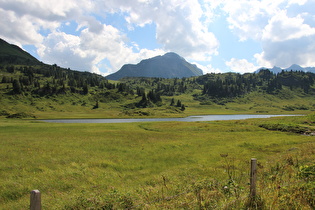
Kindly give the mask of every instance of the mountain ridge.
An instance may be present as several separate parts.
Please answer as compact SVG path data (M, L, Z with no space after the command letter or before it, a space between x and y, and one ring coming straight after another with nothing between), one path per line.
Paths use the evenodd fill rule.
M4 40L0 38L0 63L3 64L13 64L32 65L37 65L42 63L30 54L16 45L12 44L10 44Z
M253 73L258 73L259 71L268 69L269 70L272 72L277 74L284 70L285 71L299 71L315 73L315 67L301 67L300 65L296 64L292 64L290 67L282 69L282 68L275 66L272 68L270 68L262 67L258 69Z
M142 60L137 64L126 64L122 66L120 70L105 77L108 79L113 80L117 80L121 79L125 77L148 77L171 78L181 78L186 77L199 76L203 75L203 71L194 64L187 62L184 58L173 52L169 52L165 54L157 56L147 59Z
M118 80L124 77L149 77L172 78L181 78L186 77L199 76L203 75L203 71L194 64L187 62L184 58L173 52L169 52L165 54L157 56L147 59L142 60L137 64L124 64L120 70L110 75L106 76L107 79ZM13 44L11 44L0 38L0 63L5 65L9 64L28 65L39 65L44 64L29 53L18 46ZM259 71L267 69L276 74L277 74L283 71L299 71L315 73L315 67L302 67L297 64L293 64L289 67L284 69L276 66L272 68L261 67L253 73L258 73ZM163 58L163 63L164 70L167 69L164 73L159 73L159 71L155 71L160 67L156 67L156 64ZM175 62L169 72L165 65L170 62L169 60L177 59L177 67ZM143 71L143 68L148 68L151 69L147 72L139 71L139 66ZM183 68L186 71L181 72L179 67Z
M207 74L191 78L177 78L173 79L155 78L128 78L116 82L108 81L105 77L89 72L77 71L60 67L55 64L50 65L40 62L40 65L22 65L18 63L8 64L10 60L0 64L0 96L1 102L0 117L14 117L33 116L45 118L57 113L64 117L72 117L75 112L79 116L88 116L109 118L115 116L119 118L124 117L140 116L144 117L151 116L184 116L183 112L193 114L222 113L231 112L236 113L240 111L248 113L275 113L290 112L297 110L302 112L315 110L314 100L315 90L315 74L298 71L288 72L281 72L277 75L267 71L257 73L241 74L232 72L217 74ZM166 65L176 68L179 65L191 67L196 66L187 62L181 57L173 52L142 61L139 65L145 66L149 65L153 66L163 58ZM24 54L21 49L3 42L4 47L0 50L8 52L3 56L22 53L22 60L27 61L28 54ZM179 61L170 65L169 59ZM196 68L198 74L203 73Z

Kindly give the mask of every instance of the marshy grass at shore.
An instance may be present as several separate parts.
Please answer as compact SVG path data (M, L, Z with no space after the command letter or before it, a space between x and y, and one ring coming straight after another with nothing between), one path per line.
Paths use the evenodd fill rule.
M272 131L258 125L279 122L283 124L294 124L311 128L314 124L314 116L271 119L257 119L233 121L193 122L155 122L111 124L70 124L46 123L29 120L1 119L0 130L0 151L1 163L0 206L5 209L27 209L29 204L29 194L31 190L38 189L42 192L42 204L44 209L81 209L92 208L123 209L127 208L144 209L183 208L194 209L202 208L211 209L252 208L259 207L269 209L285 208L310 209L314 208L314 137L285 131ZM258 188L259 198L256 203L248 203L249 162L252 157L258 158Z

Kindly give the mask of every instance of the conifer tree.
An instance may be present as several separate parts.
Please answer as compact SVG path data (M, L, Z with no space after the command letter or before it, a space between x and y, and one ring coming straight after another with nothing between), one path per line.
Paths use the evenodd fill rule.
M22 88L20 83L19 80L15 79L14 78L12 85L13 83L13 92L16 94L21 94L22 92Z
M182 104L181 109L181 111L184 111L185 110L185 106L186 105Z
M88 93L88 86L86 82L83 86L83 94L87 95Z
M175 101L173 97L170 104L170 106L174 106L175 105Z

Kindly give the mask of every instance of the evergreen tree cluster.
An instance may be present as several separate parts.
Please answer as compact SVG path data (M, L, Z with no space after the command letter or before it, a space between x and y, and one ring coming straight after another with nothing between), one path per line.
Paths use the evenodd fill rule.
M51 96L61 94L72 94L91 95L96 103L95 108L99 108L99 102L116 101L122 100L128 97L133 100L141 96L141 100L134 105L137 107L150 107L162 105L162 96L174 96L191 93L198 99L211 99L232 98L241 96L252 91L264 92L268 94L276 94L284 88L292 90L297 90L302 91L306 94L310 94L314 93L314 88L315 74L307 72L295 71L285 71L275 74L267 69L261 71L257 73L237 74L239 73L208 74L198 77L177 79L149 78L126 78L117 83L110 83L106 78L99 75L87 72L74 71L69 69L62 68L56 65L47 65L43 64L38 66L14 65L4 65L0 66L1 75L0 82L6 85L7 94L19 95L28 94L38 97ZM172 101L170 105L185 110L185 106L179 101Z
M179 100L178 99L176 104L175 105L175 100L173 97L170 104L170 106L175 106L179 108L183 111L186 109L184 104L181 104L183 103Z
M162 104L162 99L159 93L158 93L154 90L149 91L147 95L144 90L145 89L139 89L138 95L141 94L141 99L136 105L136 107L143 108L149 107L153 107L154 105L161 106Z
M8 85L8 91L12 94L22 94L28 92L35 95L44 96L63 94L70 93L75 93L85 95L89 94L90 88L96 88L102 91L116 89L118 92L126 94L133 94L133 90L130 89L130 87L123 83L113 84L108 82L106 78L99 75L88 72L73 71L73 70L62 68L56 65L43 65L37 66L18 66L16 65L0 66L0 70L7 73L0 79L1 83Z
M267 87L267 93L271 93L276 90L281 90L282 86L286 86L290 88L290 90L301 88L304 92L308 94L312 88L312 84L314 86L315 74L307 72L297 71L282 71L282 72L278 74L273 76L269 81Z
M200 85L197 84L195 78L170 79L160 78L151 78L141 77L139 78L124 78L122 81L131 87L135 89L137 89L137 95L141 95L142 94L138 94L139 89L143 88L146 89L153 89L162 96L169 96L180 95L186 93L190 90L196 89L200 89Z
M269 94L275 94L285 86L289 87L291 90L301 88L305 93L309 93L312 89L312 85L314 84L315 74L306 72L296 71L283 71L277 74L272 73L270 70L266 69L259 72L260 73L244 74L243 75L236 73L214 74L208 74L197 78L197 82L201 85L203 85L203 89L202 94L209 96L213 98L231 98L243 95L249 92L257 90L260 91L264 91Z

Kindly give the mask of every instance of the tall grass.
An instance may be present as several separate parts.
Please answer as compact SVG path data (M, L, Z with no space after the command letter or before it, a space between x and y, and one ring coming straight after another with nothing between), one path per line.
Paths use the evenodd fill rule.
M188 208L229 209L247 206L249 159L256 156L260 165L259 172L259 188L260 202L255 202L265 208L269 208L293 205L298 208L311 208L314 204L312 198L314 187L309 177L303 177L303 169L314 165L314 137L277 131L270 131L258 126L262 120L252 120L213 122L163 122L108 124L69 124L45 123L34 121L1 119L0 130L0 171L0 205L5 209L27 209L29 204L29 192L34 189L39 189L42 194L43 209L129 208L150 209L173 208ZM294 198L289 195L295 191Z

